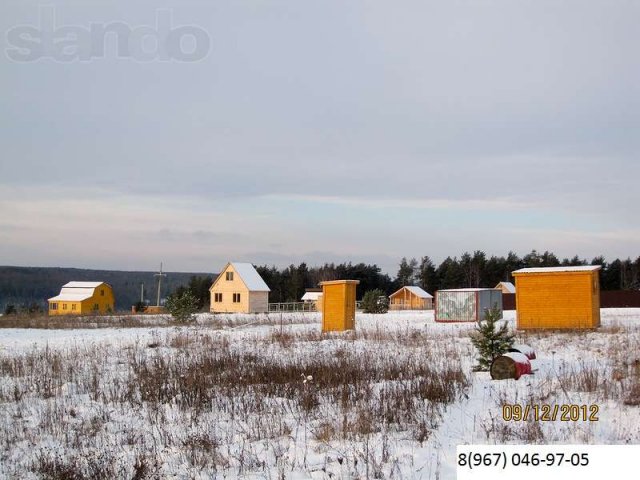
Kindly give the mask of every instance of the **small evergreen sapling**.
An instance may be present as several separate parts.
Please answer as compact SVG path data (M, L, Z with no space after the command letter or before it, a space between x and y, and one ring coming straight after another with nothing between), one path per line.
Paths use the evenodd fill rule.
M384 291L380 289L368 290L364 295L361 303L361 307L364 313L369 313L378 314L387 313L388 309L388 299L386 296Z
M179 322L186 322L194 320L194 315L198 310L198 300L189 289L185 289L184 291L175 293L168 297L165 306L174 319Z
M471 334L471 340L478 352L478 365L474 366L474 371L488 371L494 359L506 352L512 347L515 335L509 332L506 322L498 327L497 323L502 317L500 309L494 307L486 311L484 321L480 321L477 327Z

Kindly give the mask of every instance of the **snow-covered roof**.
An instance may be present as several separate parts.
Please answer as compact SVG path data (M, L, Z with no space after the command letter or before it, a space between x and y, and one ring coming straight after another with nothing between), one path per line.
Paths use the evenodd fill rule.
M420 298L427 298L425 299L433 298L433 296L428 293L421 288L417 286L405 286L400 289L392 294L391 296L393 296L405 289L409 291L415 295Z
M322 297L322 292L306 292L301 298L302 301L314 301L318 300L321 295Z
M251 263L231 262L231 265L238 274L249 291L270 291L270 289L256 270Z
M504 282L500 282L496 285L496 289L504 288L508 293L516 293L515 285L511 282L502 281Z
M406 286L405 288L417 296L421 298L434 298L429 293L425 291L421 288L417 286Z
M71 281L64 285L63 284L63 288L95 288L104 283L105 282L99 282L79 281Z
M59 295L48 299L50 301L82 301L91 298L94 294L95 288L105 283L103 282L91 282L73 281L63 285Z
M92 297L94 294L70 293L62 293L54 297L47 299L50 301L83 301Z
M551 267L527 268L519 269L511 273L515 274L540 273L547 273L570 272L584 272L593 271L601 269L601 266L597 265L593 266L573 266Z

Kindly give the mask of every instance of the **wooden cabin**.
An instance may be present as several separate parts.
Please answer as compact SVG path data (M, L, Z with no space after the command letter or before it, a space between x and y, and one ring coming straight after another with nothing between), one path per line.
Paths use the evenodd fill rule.
M301 298L301 302L308 304L314 304L316 311L320 312L322 309L321 302L322 304L322 289L306 289L305 294Z
M576 266L570 267L526 268L514 271L513 275L516 280L516 297L517 329L540 329L544 328L563 329L575 329L596 328L600 326L600 297L599 274L600 266Z
M355 330L356 288L360 281L356 280L335 280L333 281L326 281L319 284L322 288L321 304L322 316L322 332L335 331Z
M515 294L516 290L515 286L512 282L502 281L504 282L500 282L496 285L495 289L500 290L504 294Z
M210 312L215 313L261 313L268 312L268 297L270 290L251 263L230 262L223 269L210 288Z
M389 296L390 301L389 306L389 310L425 310L433 308L433 296L418 286L405 286L400 289Z
M112 288L109 284L103 282L71 281L66 284L62 287L59 295L48 299L49 315L79 315L93 313L98 313L102 314L112 312L115 307L115 299Z

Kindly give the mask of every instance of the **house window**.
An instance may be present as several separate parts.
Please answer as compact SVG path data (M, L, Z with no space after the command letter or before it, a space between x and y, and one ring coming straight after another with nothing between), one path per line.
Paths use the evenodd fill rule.
M104 289L101 289L100 293L102 297L103 295L104 297Z
M53 310L57 310L58 308L58 304L56 303L51 303L50 305L50 309Z
M222 293L215 293L214 296L214 302L218 303L222 302Z
M70 309L75 310L76 310L76 304L72 304L71 306L72 308Z
M65 302L62 306L62 309L65 310L67 309L67 305Z
M234 293L233 296L233 303L240 303L241 301L241 294L239 293Z
M227 272L226 273L226 281L233 281L234 277L234 272L230 271L229 271Z
M99 309L99 304L97 303L95 303L93 307L93 310L98 311Z

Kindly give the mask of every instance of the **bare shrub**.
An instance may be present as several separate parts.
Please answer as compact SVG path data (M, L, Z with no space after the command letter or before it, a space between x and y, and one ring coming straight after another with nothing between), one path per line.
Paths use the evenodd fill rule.
M119 477L119 471L117 465L116 458L105 451L102 452L92 451L80 453L67 452L66 456L64 453L41 452L37 457L36 463L33 467L33 471L41 476L41 478L48 480L108 480Z
M625 394L623 401L624 404L630 406L640 406L640 382L636 380L631 386L630 390Z

